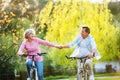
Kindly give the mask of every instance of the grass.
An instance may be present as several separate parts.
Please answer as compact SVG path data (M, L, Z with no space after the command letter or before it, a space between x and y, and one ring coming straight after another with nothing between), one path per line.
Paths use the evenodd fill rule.
M95 74L95 77L96 77L95 80L120 80L120 77L115 77L115 76L120 76L120 73L102 73L102 74ZM99 78L99 77L103 77L103 78ZM110 76L113 76L113 77L110 77ZM106 77L104 78L104 77ZM107 78L106 78L107 77ZM110 78L109 78L110 77Z
M101 79L94 79L97 80L120 80L120 78L103 78Z
M98 73L100 74L95 74L95 77L106 76L120 76L120 73Z
M71 79L76 77L74 76L69 76L65 75L62 75L58 76L50 76L45 78L45 80L50 80L63 79L68 79L70 77Z
M120 77L116 77L116 78L114 76L120 76L120 73L99 73L99 74L95 74L95 80L120 80ZM45 80L58 80L58 79L69 79L69 80L74 80L74 79L76 76L60 75L60 76L50 76L45 78ZM110 77L110 76L113 76L113 77ZM101 77L102 77L102 78ZM105 77L105 78L104 78ZM109 77L110 77L110 78Z

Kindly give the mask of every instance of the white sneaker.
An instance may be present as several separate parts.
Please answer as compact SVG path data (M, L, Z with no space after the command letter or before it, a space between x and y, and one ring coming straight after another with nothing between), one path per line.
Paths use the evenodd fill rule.
M27 80L31 80L31 78L27 78Z
M90 80L94 80L94 75L90 75Z

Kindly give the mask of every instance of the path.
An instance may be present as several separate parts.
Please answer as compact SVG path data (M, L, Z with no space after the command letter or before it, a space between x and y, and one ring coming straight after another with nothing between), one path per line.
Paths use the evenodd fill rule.
M103 76L101 77L94 77L97 78L101 79L110 78L120 78L120 76ZM68 79L55 79L58 80L70 80ZM73 80L78 80L76 78Z

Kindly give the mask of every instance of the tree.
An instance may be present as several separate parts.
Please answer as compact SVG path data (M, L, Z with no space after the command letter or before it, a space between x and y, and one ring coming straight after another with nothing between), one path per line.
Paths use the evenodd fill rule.
M17 70L22 68L24 66L22 65L21 67L22 62L20 63L19 64L20 59L21 58L16 55L20 44L23 39L23 33L25 29L30 28L40 29L39 25L36 21L37 21L37 16L40 10L44 7L47 2L48 1L42 0L2 0L2 1L0 0L0 15L1 13L0 18L0 48L1 46L0 51L0 74L2 75L3 73L3 75L9 72L13 72L16 67L17 69ZM1 78L2 76L0 76L0 80ZM37 28L38 26L39 28ZM44 35L43 36L44 38Z

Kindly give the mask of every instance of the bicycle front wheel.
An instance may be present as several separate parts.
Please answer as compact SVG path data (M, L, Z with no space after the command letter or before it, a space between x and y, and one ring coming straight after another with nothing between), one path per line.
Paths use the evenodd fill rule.
M85 71L84 76L84 80L89 80L89 76L87 71Z
M31 80L33 80L33 74L34 70L32 68L30 71L30 76Z

